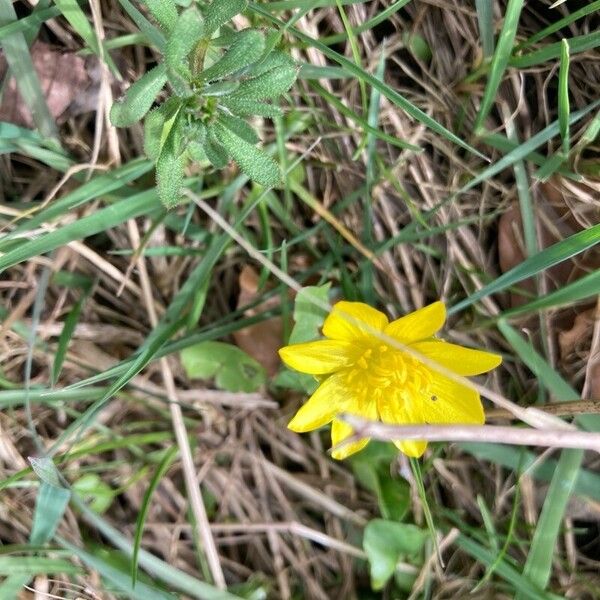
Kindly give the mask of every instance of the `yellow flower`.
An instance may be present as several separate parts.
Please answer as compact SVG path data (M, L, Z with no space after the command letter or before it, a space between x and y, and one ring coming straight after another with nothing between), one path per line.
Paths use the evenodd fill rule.
M341 301L336 304L324 322L323 333L326 339L287 346L278 351L284 363L292 369L318 377L321 382L317 390L300 409L288 425L292 431L305 432L319 428L332 421L332 445L336 446L353 434L352 427L335 417L342 413L350 413L371 420L392 424L484 424L484 413L479 394L475 389L458 383L434 370L412 356L385 343L376 333L382 333L459 375L470 376L487 372L502 363L499 355L455 345L433 337L444 324L446 317L445 304L436 302L390 323L384 314L364 303ZM428 443L424 441L398 441L393 442L405 454L412 457L422 456ZM361 439L332 452L335 459L343 459L365 447L370 439Z

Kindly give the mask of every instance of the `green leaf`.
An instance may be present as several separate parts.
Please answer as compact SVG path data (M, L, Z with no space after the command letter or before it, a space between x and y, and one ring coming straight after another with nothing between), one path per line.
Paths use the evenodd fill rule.
M143 0L154 18L160 26L166 33L170 33L174 27L178 16L177 9L174 0Z
M372 588L376 590L382 589L388 580L394 573L397 563L406 557L420 558L428 533L414 525L379 519L369 521L364 531L363 546L369 561Z
M58 340L57 348L52 368L51 379L52 386L54 386L58 380L66 354L68 346L78 321L87 297L85 293L75 304L67 316Z
M72 485L73 490L84 500L93 511L99 514L105 513L111 505L113 501L115 494L111 487L102 480L98 474L94 473L87 473L75 481Z
M152 478L144 495L137 517L134 538L133 556L131 562L131 576L133 587L135 587L137 576L139 554L144 526L150 506L150 502L154 492L176 457L179 450L178 446L173 446L166 451Z
M218 388L233 392L253 392L266 382L266 372L260 364L237 347L233 345L220 342L208 341L188 347L181 352L182 363L188 377L192 379L208 379L214 377Z
M162 106L149 111L144 121L144 152L149 159L156 161L159 157L162 145L162 134L166 119Z
M186 59L202 37L204 32L204 20L199 10L194 5L181 13L178 17L171 34L168 38L165 50L165 58L169 71L170 79L182 77L184 81L190 81L192 74L188 63L186 65Z
M158 160L156 167L156 173L157 189L160 200L166 208L171 208L177 205L181 202L181 190L183 183L187 158L185 153L177 154L171 144L166 143Z
M281 181L281 175L279 167L275 161L262 150L249 143L235 134L230 130L217 122L214 128L215 134L225 149L248 177L254 181L266 187L273 187Z
M219 122L222 124L235 134L251 144L257 144L260 140L254 129L244 120L237 117L222 113L219 117Z
M235 98L256 100L273 99L288 91L295 81L298 73L298 68L289 65L267 71L256 77L247 80L241 83L238 89L232 96Z
M71 495L68 489L42 482L37 495L34 516L30 538L31 545L43 545L52 539L65 511Z
M562 151L565 156L568 155L570 146L569 131L570 101L569 103L569 84L568 79L569 75L570 53L568 41L562 38L561 45L558 91L558 112L560 132L562 140Z
M229 156L227 152L216 138L212 127L209 127L207 139L206 139L203 150L211 164L217 169L223 169L229 163Z
M113 104L110 113L110 119L113 125L120 127L127 127L135 123L143 118L153 104L156 97L167 81L166 68L164 64L160 64L146 73L138 80L128 88L123 99Z
M303 287L296 297L293 316L295 323L289 338L289 344L296 344L314 340L320 337L320 330L327 314L319 305L328 304L328 296L331 286L330 282L320 286L311 286Z
M258 61L248 69L247 74L250 77L256 77L274 69L285 68L296 68L296 63L290 55L280 50L273 50L266 55L263 59Z
M240 70L259 59L264 51L265 43L264 37L262 33L253 29L246 29L237 34L231 46L220 59L201 73L202 80L211 81L221 79Z
M474 126L474 130L477 131L481 129L496 99L498 89L509 61L510 60L519 20L524 0L509 0L507 6L503 26L500 34L498 38L496 49L492 61L488 80Z
M235 92L239 88L240 82L236 80L231 81L226 79L225 81L220 81L204 86L201 91L201 95L208 96L218 97L227 96Z
M283 112L280 107L266 103L249 99L233 98L231 96L226 98L222 101L222 105L229 109L232 113L243 116L260 116L274 118L279 116L283 116Z
M247 0L214 0L206 9L204 13L205 21L205 34L208 38L220 27L231 20L235 16L244 10L247 5Z
M448 309L448 314L453 314L489 295L500 291L523 280L533 276L547 269L584 251L600 242L600 224L575 234L570 237L559 242L530 257L512 269L506 272L492 282Z

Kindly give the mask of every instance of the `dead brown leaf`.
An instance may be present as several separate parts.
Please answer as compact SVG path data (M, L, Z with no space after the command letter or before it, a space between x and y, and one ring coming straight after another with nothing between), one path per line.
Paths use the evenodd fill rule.
M59 122L85 109L90 111L95 106L98 90L96 74L92 67L92 62L86 63L85 59L72 52L61 52L50 45L37 40L31 48L31 56L51 115ZM7 121L23 127L33 128L34 124L29 109L23 101L17 87L15 77L11 77L5 88L0 107L0 121ZM0 55L0 76L6 72L7 66L5 58Z
M237 345L256 360L263 365L267 372L271 376L275 375L279 367L280 361L277 350L282 346L283 330L283 323L281 317L273 317L260 323L246 327L235 332L233 336ZM242 307L256 300L259 296L258 290L259 276L252 266L247 265L242 270L239 277L240 290L237 307ZM245 312L246 316L253 316L267 309L275 307L279 304L279 298L274 296L256 307Z

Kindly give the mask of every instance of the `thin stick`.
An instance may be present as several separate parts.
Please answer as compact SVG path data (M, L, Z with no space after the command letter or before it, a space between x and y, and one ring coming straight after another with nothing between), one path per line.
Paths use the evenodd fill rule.
M482 425L484 426L454 424L448 425L390 425L375 421L365 420L352 414L341 414L337 418L351 425L355 433L341 444L331 450L335 450L360 438L371 438L384 441L403 440L450 441L498 443L513 445L525 445L549 447L574 448L594 450L600 453L600 433L592 433L574 430L556 429L538 429Z
M162 357L160 361L161 373L167 394L173 427L180 453L187 495L196 524L198 540L202 540L203 548L215 585L221 589L226 589L225 579L203 501L187 433L178 397L173 375L167 357ZM140 255L137 259L141 285L148 315L152 326L156 327L158 321L144 257ZM140 237L135 221L128 221L130 237L134 246L140 245Z

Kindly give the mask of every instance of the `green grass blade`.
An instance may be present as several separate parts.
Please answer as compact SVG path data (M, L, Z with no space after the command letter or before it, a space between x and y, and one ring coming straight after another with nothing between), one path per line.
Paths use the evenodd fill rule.
M28 241L0 256L0 273L7 268L38 255L46 253L65 245L72 241L82 239L118 225L132 218L142 215L148 216L161 210L155 190L148 190L124 199L83 218L68 224L59 229Z
M380 23L386 20L410 2L412 0L397 0L379 12L373 17L360 25L352 28L352 34L357 35L371 29ZM321 42L327 45L331 45L345 41L346 37L346 33L341 33L319 38Z
M560 134L562 139L562 151L565 157L567 157L570 149L569 129L570 103L569 102L569 73L570 51L568 41L564 39L561 42L561 48L559 72L558 97L558 117L560 130Z
M38 26L42 24L48 20L60 15L60 10L55 7L51 7L40 10L36 10L26 17L18 19L4 25L0 26L0 42L7 36L17 33L27 33L31 31L37 31Z
M59 199L53 201L50 205L35 213L28 219L0 239L0 251L3 247L4 243L23 233L37 228L44 224L48 224L57 218L79 207L100 197L105 197L114 192L122 191L129 184L148 172L153 168L153 164L145 158L134 160L122 166L107 173L96 176L76 188Z
M376 77L365 71L342 55L334 51L318 40L301 32L295 28L288 28L289 32L303 42L319 50L323 55L339 64L351 75L377 89L394 104L403 110L414 119L423 124L449 141L486 160L484 155L433 119L423 111L410 102L384 82L379 81ZM280 27L285 28L285 23L273 17L260 5L251 5L251 10Z
M140 506L135 528L133 550L131 565L131 578L133 587L135 587L137 579L138 561L144 526L150 505L151 498L156 488L166 473L178 454L178 446L172 446L165 454L149 483Z
M535 531L523 573L532 583L542 589L546 587L550 578L555 548L568 501L577 479L584 454L583 450L562 450L555 473L551 481ZM521 600L524 596L520 593L515 600Z
M119 2L125 11L134 22L150 43L156 47L159 51L163 52L166 45L166 39L159 29L150 22L129 0L119 0Z
M556 470L558 460L539 461L539 455L521 448L497 444L475 443L460 443L460 448L481 460L492 462L513 471L526 471L528 475L540 481L550 482ZM600 474L585 469L581 469L573 491L577 495L600 501Z
M600 242L600 224L584 230L541 251L500 276L490 283L463 300L448 309L448 314L455 314L485 297L503 290L523 280L536 275L546 269L582 252Z
M476 132L483 130L484 122L488 115L495 101L498 89L511 56L520 16L523 5L523 0L509 0L502 29L500 34L495 52L492 59L488 80L474 126Z
M476 9L479 29L482 42L483 58L490 58L494 52L494 25L493 4L492 0L475 0Z
M498 323L498 328L508 342L519 357L528 367L536 377L540 384L544 386L556 399L562 401L577 400L579 396L578 392L571 387L560 375L557 371L550 366L547 362L533 347L530 342L525 340L515 329L508 324L505 320L501 319Z
M600 0L596 0L578 10L568 14L564 17L554 22L550 25L532 36L517 46L517 51L534 44L546 37L566 27L577 20L595 12L600 10Z
M497 318L511 318L516 316L530 313L536 311L559 307L568 305L572 306L583 300L600 294L600 270L596 270L565 286L555 291L545 295L523 305L505 311Z
M2 42L2 48L11 73L15 75L17 86L23 100L29 109L35 124L43 137L57 138L58 134L57 128L48 108L40 82L34 67L27 43L22 32L5 36ZM0 0L0 26L18 21L11 0Z
M539 50L520 56L514 57L510 59L510 65L517 68L527 68L539 65L560 58L562 41L546 45ZM567 40L569 45L571 55L594 49L600 45L600 31L595 31L591 33L573 37Z
M196 579L190 575L174 567L142 549L139 553L139 563L147 573L163 582L174 589L180 591L189 596L198 600L240 600L239 597L228 592L219 590L204 582ZM93 512L78 498L74 498L73 502L82 513L86 520L94 527L115 547L119 549L129 556L132 556L133 550L131 542L124 536L110 525L100 516ZM131 589L131 578L126 577L129 588Z
M496 553L486 548L480 544L464 535L459 535L454 544L483 564L489 567L495 564L495 573L504 579L523 597L532 600L557 600L559 597L545 592L539 587L533 584L530 580L519 573L519 571L505 560L496 563Z
M76 0L55 0L55 4L60 10L64 17L86 44L109 68L111 72L117 79L121 79L120 73L109 54L105 50L98 39L94 30L87 17L79 5Z

